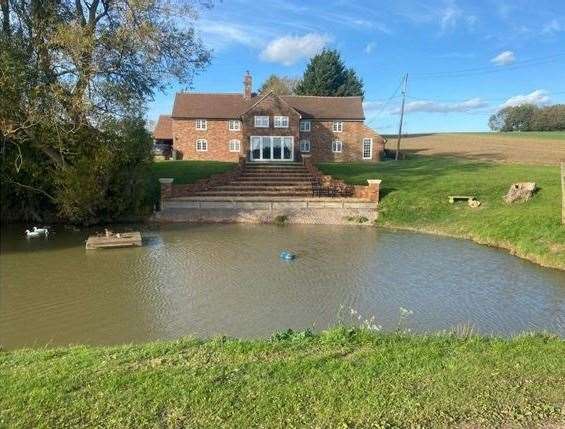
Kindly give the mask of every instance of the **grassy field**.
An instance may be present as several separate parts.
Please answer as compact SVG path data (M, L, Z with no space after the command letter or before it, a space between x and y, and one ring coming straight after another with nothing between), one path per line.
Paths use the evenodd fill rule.
M565 269L565 228L561 223L561 196L559 167L507 164L471 161L445 157L414 157L400 162L388 161L377 164L344 164L332 163L318 165L322 171L353 184L366 184L366 180L372 178L382 179L380 225L407 228L468 238L481 243L505 248L517 255L547 266ZM511 184L520 181L535 181L540 189L531 201L507 205L501 200ZM477 209L471 209L464 203L448 204L448 195L475 195L483 204Z
M561 140L565 140L565 131L530 131L526 132L485 132L463 133L459 134L481 135L494 136L498 136L508 138L517 138L538 139ZM455 133L452 135L456 135L460 133Z
M402 139L401 147L406 153L413 154L461 158L462 159L483 160L510 163L551 165L558 165L560 161L565 161L565 132L526 132L524 133L454 133L420 134L408 135ZM395 150L396 137L390 135L386 147L390 150Z
M305 333L282 335L273 340L245 341L219 339L206 341L184 340L118 347L79 347L45 350L25 350L0 353L0 427L98 427L102 428L209 427L438 427L458 425L465 427L519 426L553 424L557 427L565 423L564 403L565 393L565 341L540 335L501 339L470 336L461 339L454 335L414 336L406 334L383 334L341 327L315 336Z

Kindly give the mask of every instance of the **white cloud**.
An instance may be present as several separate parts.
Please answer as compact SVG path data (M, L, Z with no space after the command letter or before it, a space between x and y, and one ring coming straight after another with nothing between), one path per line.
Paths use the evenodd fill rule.
M405 108L405 113L414 112L439 113L464 112L468 112L488 106L488 103L479 98L473 98L460 102L451 102L449 103L426 100L419 100L406 103ZM391 112L394 114L399 114L401 109L397 107Z
M498 66L501 66L510 64L514 62L515 62L516 58L514 52L508 50L502 52L495 57L491 59L491 62Z
M449 1L446 6L446 7L441 10L439 16L441 31L443 32L454 29L456 25L458 20L461 16L462 12L456 5L455 1Z
M542 34L552 34L560 32L565 30L557 19L553 19L545 24L542 29Z
M509 107L514 106L518 106L524 104L529 104L542 105L549 104L551 100L550 99L548 91L541 89L539 89L534 91L529 94L523 95L517 95L510 98L503 103L500 107L501 108Z
M375 113L378 111L382 110L384 103L383 101L364 101L363 104L364 111L367 113Z
M364 52L367 54L371 54L376 46L376 43L374 42L369 42L365 47Z
M309 33L302 36L286 36L275 39L270 42L261 53L261 58L266 61L271 62L278 63L289 66L304 58L309 58L320 52L331 40L328 36L317 33Z
M199 31L204 35L205 42L213 48L220 49L233 44L239 44L247 46L256 46L260 45L261 41L260 35L245 26L230 22L215 21L209 20L202 20L198 22Z

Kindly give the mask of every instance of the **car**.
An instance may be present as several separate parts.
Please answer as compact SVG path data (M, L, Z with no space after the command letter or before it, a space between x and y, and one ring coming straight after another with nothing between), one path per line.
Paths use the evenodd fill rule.
M155 142L152 149L153 156L161 156L166 158L170 158L172 155L172 145L165 143Z

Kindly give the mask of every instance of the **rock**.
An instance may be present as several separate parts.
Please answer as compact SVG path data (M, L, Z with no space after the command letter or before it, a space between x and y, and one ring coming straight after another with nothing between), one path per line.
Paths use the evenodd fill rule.
M468 201L468 206L472 208L477 208L481 205L480 201L479 201L475 199L469 200Z
M534 193L536 190L536 186L535 182L520 182L512 184L507 194L503 197L505 202L508 204L513 203L517 201L526 201L532 198Z

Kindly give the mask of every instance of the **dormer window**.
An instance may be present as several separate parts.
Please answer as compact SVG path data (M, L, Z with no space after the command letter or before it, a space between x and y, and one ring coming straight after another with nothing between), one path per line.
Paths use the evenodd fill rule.
M254 126L257 128L269 128L269 116L254 116Z
M274 116L274 128L288 128L289 124L289 117L287 116Z
M196 122L196 130L207 130L207 120L203 119L197 119Z
M229 126L228 124L229 131L240 131L241 129L241 122L238 120L229 120Z
M342 132L343 130L343 122L341 121L334 121L333 124L333 132Z
M311 130L311 121L309 120L304 120L300 121L300 131L303 132L310 132Z

